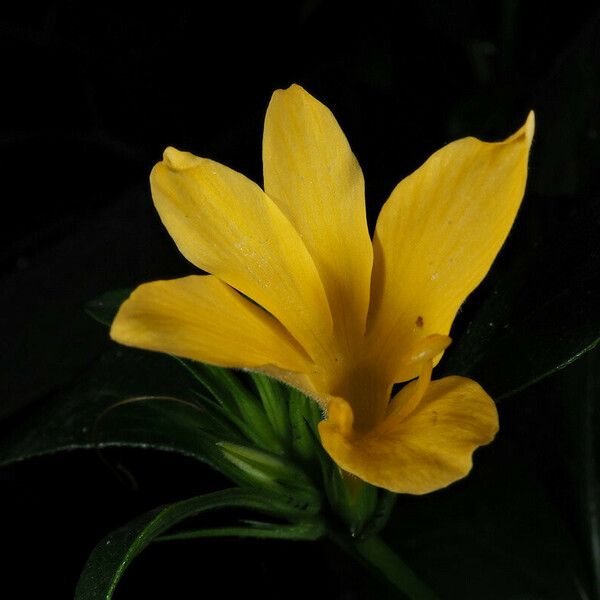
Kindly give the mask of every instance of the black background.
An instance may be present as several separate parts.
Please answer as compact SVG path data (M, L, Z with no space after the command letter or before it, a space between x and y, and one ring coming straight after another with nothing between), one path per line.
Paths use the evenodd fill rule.
M215 159L261 182L260 144L264 112L273 90L297 82L330 107L342 125L365 173L370 226L393 186L442 144L467 134L498 140L515 131L532 107L538 120L527 197L562 199L597 195L600 122L600 14L591 4L572 2L568 4L444 2L358 4L310 0L278 3L171 3L157 8L64 2L36 8L18 5L0 10L0 47L2 54L0 152L3 178L0 263L4 355L2 413L4 433L17 426L23 415L77 378L109 344L105 331L82 314L82 304L107 290L191 272L160 225L153 210L147 182L149 172L167 144ZM139 451L109 454L110 469L91 452L38 459L2 471L3 586L21 589L14 597L69 598L90 549L106 532L153 506L226 485L218 476L192 461ZM360 598L361 576L327 544L311 545L225 541L176 544L151 550L134 564L117 597L201 597L206 585L225 597L256 588L269 598L329 592L330 597ZM558 391L543 382L529 398L501 405L503 429L497 445L480 451L483 468L500 468L506 456L522 458L541 478L560 517L581 545L575 517L570 513L570 497L548 465L564 459L553 435L564 416L548 398ZM120 464L135 481L115 475ZM538 431L541 410L547 425ZM582 567L591 582L589 565Z

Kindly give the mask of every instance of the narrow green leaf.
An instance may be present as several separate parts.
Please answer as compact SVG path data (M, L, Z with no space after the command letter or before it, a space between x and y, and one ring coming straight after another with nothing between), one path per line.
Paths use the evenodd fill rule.
M251 377L259 394L265 412L271 424L273 429L279 436L283 445L289 440L290 432L290 427L287 404L286 391L279 382L261 373L251 373Z
M193 498L156 509L139 517L105 537L92 552L83 570L75 592L75 600L111 600L119 581L130 564L152 541L179 522L209 510L236 507L255 510L269 515L293 520L304 518L304 513L295 509L271 496L248 490L230 489Z
M211 462L222 457L207 432L212 432L221 438L239 442L242 438L235 428L215 419L210 413L202 408L190 388L195 383L181 374L180 368L167 356L120 348L108 353L71 389L47 402L20 423L9 436L0 441L0 464L6 464L27 458L71 449L110 446L148 447L176 452Z
M216 402L214 398L210 398L204 394L194 390L194 395L198 400L204 410L214 416L215 420L225 423L230 427L234 426L235 430L240 433L240 442L245 442L252 439L251 426L245 422L235 413L231 411L228 407Z
M173 358L185 368L194 378L219 404L230 409L237 408L237 403L236 398L247 398L251 396L248 391L241 383L229 370L214 366L173 356Z
M187 539L225 537L243 537L269 539L300 540L312 541L323 537L326 529L323 522L319 520L313 520L288 525L265 523L253 523L251 527L229 527L197 529L162 536L156 541L167 541Z
M195 378L217 401L226 413L235 415L234 419L249 440L262 448L279 453L284 453L284 447L281 438L275 431L266 413L260 400L250 393L239 380L230 370L175 357Z
M306 396L297 390L290 388L288 405L289 417L291 432L292 448L295 454L307 465L311 464L316 457L321 445L315 434L318 421L322 419L322 413L316 402Z

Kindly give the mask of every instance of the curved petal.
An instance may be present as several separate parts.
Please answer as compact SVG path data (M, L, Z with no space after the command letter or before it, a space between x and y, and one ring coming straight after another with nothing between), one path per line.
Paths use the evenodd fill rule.
M131 346L168 353L224 367L253 368L265 365L274 365L285 370L304 372L310 371L311 361L303 350L284 328L270 315L214 276L190 276L179 279L147 283L139 286L121 306L111 328L110 336L117 342Z
M363 336L368 307L372 259L372 246L368 230L365 209L364 181L361 169L336 119L328 109L297 84L285 90L277 90L273 95L266 114L263 142L263 162L265 191L278 205L297 229L313 258L323 281L337 328L336 338L347 341L347 348L352 347L357 336Z
M472 454L476 448L490 442L498 431L498 416L494 402L476 382L462 377L448 377L431 383L416 407L411 406L408 414L401 410L392 410L386 419L366 434L358 435L352 429L353 414L350 407L342 398L330 403L327 420L318 424L323 446L340 467L367 482L397 493L424 494L444 487L466 476L472 467ZM413 394L420 394L419 381L408 383L400 392L394 402L399 406L412 404L410 400Z
M154 202L164 224L184 256L199 268L215 275L255 301L277 318L311 355L323 352L323 342L332 328L331 315L321 280L314 263L298 233L283 213L258 186L240 174L216 162L167 147L163 161L155 166L150 177Z
M414 339L431 334L448 334L458 308L485 276L509 232L517 213L525 188L528 158L534 127L533 112L524 126L504 142L488 143L472 138L461 139L446 146L434 154L416 171L397 185L380 213L374 239L374 260L371 303L369 317L369 334L381 356L393 358ZM416 374L403 374L405 379Z

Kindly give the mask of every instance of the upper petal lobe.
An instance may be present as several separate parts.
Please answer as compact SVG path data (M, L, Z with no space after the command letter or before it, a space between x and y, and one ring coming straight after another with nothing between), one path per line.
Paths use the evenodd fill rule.
M523 128L502 143L488 143L472 138L461 139L446 146L431 156L419 169L399 183L382 209L376 226L369 331L375 351L380 353L383 360L392 360L417 338L431 334L447 335L459 307L485 276L508 234L518 211L525 188L529 150L533 133L533 117L532 113ZM417 373L403 373L405 380Z
M336 326L336 340L347 348L363 335L368 307L372 257L372 248L366 218L363 173L333 113L299 86L295 85L286 90L276 90L267 109L263 141L263 163L265 191L289 218L301 236L315 262L326 291Z

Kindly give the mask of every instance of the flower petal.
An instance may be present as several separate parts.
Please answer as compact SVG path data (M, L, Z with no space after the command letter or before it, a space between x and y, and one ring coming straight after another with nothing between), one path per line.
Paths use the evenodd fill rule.
M516 215L525 189L528 157L534 126L533 112L524 126L504 142L488 143L472 138L461 139L446 146L434 154L416 171L398 184L380 213L374 239L374 260L371 303L369 317L369 333L382 357L392 359L416 338L432 334L448 334L458 308L485 276L508 234ZM416 373L403 373L404 381ZM391 370L403 368L390 365Z
M448 377L431 383L417 406L406 416L401 415L404 411L392 411L377 427L362 435L356 434L352 427L352 410L346 402L339 398L329 404L328 419L318 424L323 446L340 467L367 482L397 493L424 494L444 487L466 476L472 467L472 454L477 447L489 443L498 431L498 416L494 402L476 382L462 377ZM412 395L418 392L419 381L414 381L405 386L394 401L398 405L408 404Z
M252 368L264 365L274 365L285 370L306 372L311 362L300 346L274 318L261 308L253 304L232 288L215 277L208 276L190 276L179 279L147 283L139 286L121 306L111 328L111 337L117 342L131 346L168 353L225 367Z
M161 219L184 256L199 268L215 275L255 301L278 319L310 354L323 352L323 344L332 328L331 315L321 280L314 263L299 235L285 215L258 186L240 174L216 162L167 147L163 161L154 166L151 176L152 195Z
M315 261L326 291L337 328L336 337L347 342L347 347L352 347L356 338L363 335L368 308L372 259L372 247L366 220L363 174L344 134L330 110L296 84L285 90L278 90L273 94L266 116L263 141L263 163L265 192L274 200L295 226Z

